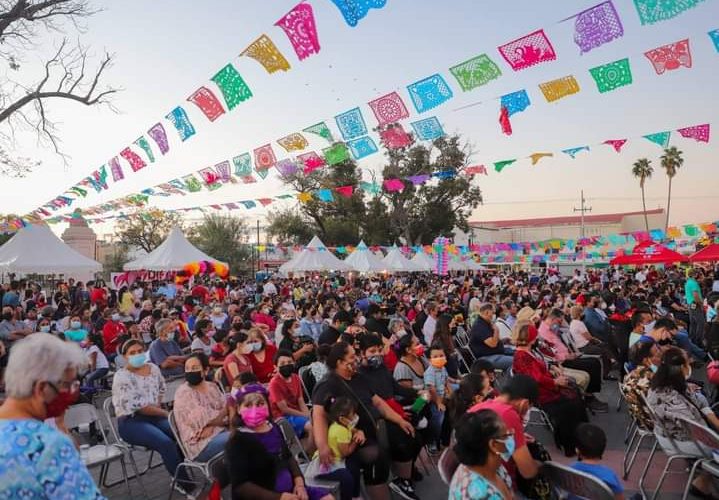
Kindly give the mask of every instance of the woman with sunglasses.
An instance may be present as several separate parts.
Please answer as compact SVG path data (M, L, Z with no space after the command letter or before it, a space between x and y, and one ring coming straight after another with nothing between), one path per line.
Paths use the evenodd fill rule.
M453 448L460 464L453 476L450 486L448 499L455 500L509 500L513 498L511 478L501 462L510 460L515 447L513 431L507 429L501 418L493 410L482 410L475 413L466 413L456 426L456 443Z

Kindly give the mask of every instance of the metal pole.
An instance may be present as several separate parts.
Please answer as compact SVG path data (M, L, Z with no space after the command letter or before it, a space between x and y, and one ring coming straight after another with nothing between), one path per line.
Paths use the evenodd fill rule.
M257 272L260 272L260 253L259 249L260 241L260 222L258 219L256 222L256 226L257 248ZM254 273L254 268L253 270L253 275Z
M580 192L580 209L574 208L574 212L580 212L580 237L581 239L585 238L585 212L591 212L593 208L585 206L585 199L583 193L583 189ZM582 269L584 273L586 270L586 258L582 256ZM582 251L584 254L584 245L582 245Z

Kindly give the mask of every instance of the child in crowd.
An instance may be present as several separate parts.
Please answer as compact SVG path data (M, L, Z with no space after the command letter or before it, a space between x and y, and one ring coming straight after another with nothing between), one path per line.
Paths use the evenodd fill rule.
M251 384L258 384L257 378L253 372L249 371L247 372L243 372L233 380L231 391L227 397L227 405L229 409L229 422L233 426L237 415L237 400L243 388Z
M430 397L430 409L431 413L430 426L430 441L428 444L428 452L435 455L439 452L442 427L446 410L446 401L449 397L451 393L450 383L456 383L457 381L450 378L446 369L447 358L443 348L440 344L436 343L430 347L429 356L430 366L427 367L424 373L424 379L425 389L429 391Z
M315 454L312 465L314 476L318 479L325 479L340 482L340 500L358 499L360 495L360 486L361 470L350 470L345 462L345 457L353 453L358 445L364 444L365 436L361 430L356 429L359 417L355 403L352 399L345 397L339 397L329 404L328 416L331 423L328 432L328 444L335 460L328 470L323 470L323 466L319 465L319 456Z
M103 378L109 371L109 364L107 359L102 350L103 342L102 336L98 334L93 334L88 336L85 340L81 341L80 345L83 349L89 361L89 368L84 381L86 386L93 387L95 381Z
M603 454L606 447L606 436L603 430L599 427L593 424L587 423L581 423L576 430L576 449L579 461L570 466L574 469L591 475L596 477L605 483L613 492L616 500L624 500L624 489L622 484L615 472L607 466L601 464Z

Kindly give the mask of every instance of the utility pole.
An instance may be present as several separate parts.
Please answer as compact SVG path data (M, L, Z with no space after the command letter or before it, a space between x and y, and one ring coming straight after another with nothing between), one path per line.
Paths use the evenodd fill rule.
M257 240L256 244L257 254L257 270L259 273L260 269L260 253L259 249L260 241L260 223L259 218L256 222L256 234ZM254 273L254 266L253 268L253 275Z
M585 221L584 217L586 212L591 212L593 208L585 206L585 199L583 193L583 189L580 192L580 208L574 208L573 210L576 214L576 212L580 212L580 237L581 239L585 238ZM582 267L584 273L586 270L586 260L583 256L582 261ZM582 245L582 252L584 252L584 245Z

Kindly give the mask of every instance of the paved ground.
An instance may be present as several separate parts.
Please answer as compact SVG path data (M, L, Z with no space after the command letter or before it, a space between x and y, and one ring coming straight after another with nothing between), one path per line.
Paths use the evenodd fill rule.
M598 424L607 432L608 442L608 449L605 456L606 464L611 467L620 474L624 447L624 434L629 423L625 405L620 412L616 412L617 390L616 382L606 382L601 397L610 403L610 413L593 416L590 421ZM168 498L170 477L161 465L152 469L141 478L150 499ZM416 486L418 494L423 500L447 498L447 488L440 479L435 470ZM688 473L685 469L681 473L670 475L664 484L658 498L662 500L671 500L680 499ZM554 460L563 463L571 463L553 446L553 439L548 430L540 426L530 426L529 430L547 447ZM639 476L649 454L649 450L647 446L639 455L629 477L624 483L628 493L636 492ZM665 457L659 452L652 461L645 485L650 495L665 463ZM130 498L123 483L103 490L110 499L123 499ZM137 481L130 481L133 498L143 498ZM110 472L110 480L120 479L120 466L113 465ZM148 457L139 455L137 457L140 468L144 468ZM154 461L159 463L159 458L156 454ZM173 498L181 498L178 494ZM429 461L424 461L429 467Z

